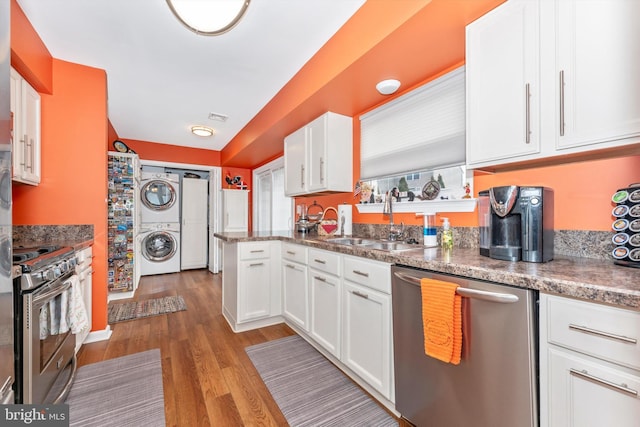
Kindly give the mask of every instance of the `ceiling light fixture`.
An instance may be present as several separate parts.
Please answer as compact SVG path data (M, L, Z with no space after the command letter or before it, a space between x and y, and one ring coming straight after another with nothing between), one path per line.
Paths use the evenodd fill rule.
M166 0L169 7L178 20L191 31L197 34L202 35L213 36L222 34L230 30L236 26L245 13L251 0Z
M214 131L213 129L205 126L201 126L197 125L199 126L192 126L191 128L191 132L196 135L198 136L205 137L209 137L213 135Z
M396 92L400 86L400 81L393 79L388 79L379 82L376 86L376 88L380 94L384 95L388 95L392 94Z

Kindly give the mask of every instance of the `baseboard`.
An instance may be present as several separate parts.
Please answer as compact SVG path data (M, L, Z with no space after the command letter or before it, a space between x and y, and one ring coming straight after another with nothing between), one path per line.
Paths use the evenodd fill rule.
M86 338L83 343L84 344L107 340L111 337L112 331L109 324L104 330L94 331L90 332Z

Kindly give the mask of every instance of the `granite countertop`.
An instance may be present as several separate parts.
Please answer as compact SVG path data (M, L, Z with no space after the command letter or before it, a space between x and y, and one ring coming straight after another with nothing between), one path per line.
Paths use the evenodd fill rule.
M214 233L216 237L228 243L267 240L280 240L386 262L520 287L548 292L595 302L606 303L620 307L640 311L640 269L616 265L612 261L599 259L559 256L547 263L510 262L493 259L479 255L478 249L456 248L450 251L443 251L439 248L423 248L419 246L412 250L394 253L326 242L326 238L315 235L306 235L290 231L283 232L225 233Z

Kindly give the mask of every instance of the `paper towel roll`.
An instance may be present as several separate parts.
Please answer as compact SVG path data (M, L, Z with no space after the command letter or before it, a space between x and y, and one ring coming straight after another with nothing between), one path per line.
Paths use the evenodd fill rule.
M352 205L348 204L342 204L338 206L338 223L339 227L336 233L350 236L352 233Z

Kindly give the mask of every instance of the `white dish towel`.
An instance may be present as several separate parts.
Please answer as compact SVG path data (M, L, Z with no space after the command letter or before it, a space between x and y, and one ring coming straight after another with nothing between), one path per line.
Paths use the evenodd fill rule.
M68 326L73 334L77 334L90 328L86 309L83 298L82 291L80 288L80 283L77 275L73 275L68 280L71 284L70 290L68 290L67 319Z

